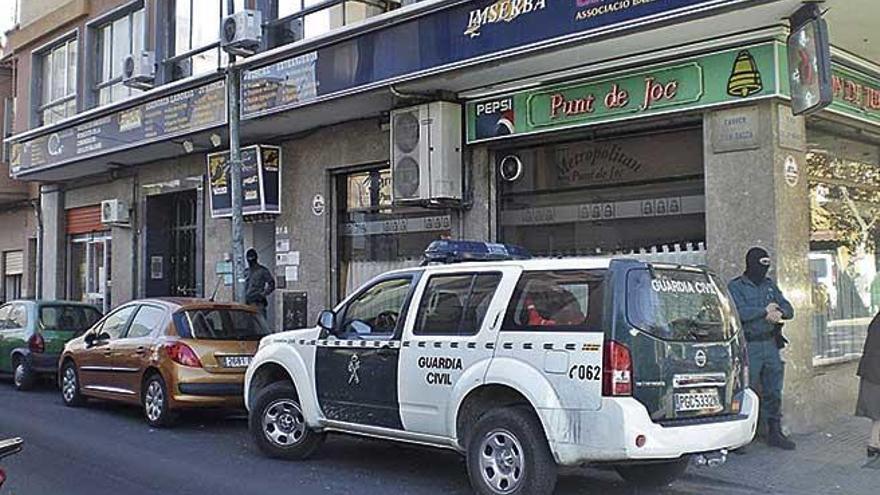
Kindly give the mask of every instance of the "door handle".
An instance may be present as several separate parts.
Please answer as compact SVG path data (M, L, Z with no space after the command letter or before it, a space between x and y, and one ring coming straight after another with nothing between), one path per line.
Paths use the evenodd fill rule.
M378 349L377 354L381 358L386 359L391 357L395 354L394 351L395 349L390 346L382 346Z
M105 349L103 352L104 356L106 356L108 357L112 355L112 351L109 349Z
M143 346L139 346L135 351L136 354L141 355L145 354L146 352L146 348Z

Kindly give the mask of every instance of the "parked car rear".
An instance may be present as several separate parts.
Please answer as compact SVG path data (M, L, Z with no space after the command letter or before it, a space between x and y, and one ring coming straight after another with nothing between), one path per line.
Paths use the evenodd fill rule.
M69 342L62 356L60 383L65 404L76 407L90 397L141 405L148 423L154 426L168 426L180 410L206 407L239 408L243 406L243 384L245 371L262 337L270 333L263 318L252 307L194 299L166 298L134 301L119 307L80 337Z
M12 374L14 383L17 389L24 390L30 389L40 375L53 375L57 373L58 359L67 341L80 335L102 317L101 313L96 307L83 303L68 301L13 301L0 307L0 374Z

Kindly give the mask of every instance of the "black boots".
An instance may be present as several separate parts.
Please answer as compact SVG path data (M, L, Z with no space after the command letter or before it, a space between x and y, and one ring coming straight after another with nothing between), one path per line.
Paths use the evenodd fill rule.
M772 420L768 422L768 431L766 440L768 445L785 450L793 450L796 448L796 444L783 434L779 420Z

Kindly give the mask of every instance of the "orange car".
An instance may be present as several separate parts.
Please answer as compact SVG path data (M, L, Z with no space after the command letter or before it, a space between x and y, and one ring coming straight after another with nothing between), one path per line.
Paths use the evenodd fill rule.
M115 309L82 335L67 342L59 362L59 382L64 403L69 406L80 406L89 397L142 405L147 423L153 426L166 426L172 423L177 413L182 409L208 407L243 408L243 382L246 369L257 350L261 338L270 333L263 319L252 307L194 299L162 298L133 301Z

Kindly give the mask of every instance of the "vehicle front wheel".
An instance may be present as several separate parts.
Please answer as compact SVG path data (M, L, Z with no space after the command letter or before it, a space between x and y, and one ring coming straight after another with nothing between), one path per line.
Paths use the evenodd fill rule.
M532 410L526 407L511 407L490 410L481 416L473 426L468 437L466 457L468 473L473 490L480 495L548 495L552 493L557 481L557 467L549 448L542 425Z
M623 465L614 467L619 475L630 484L646 488L659 488L664 487L672 483L682 476L688 468L690 461L690 457L686 456L672 461L647 464Z
M306 423L300 404L293 386L287 383L274 383L259 391L249 414L249 427L255 442L261 451L269 457L296 460L304 460L311 456L323 442L325 435L312 430Z
M66 361L63 366L61 372L61 384L62 398L65 405L71 407L75 407L83 405L87 399L81 394L77 371L75 364L71 361Z
M143 395L143 404L145 419L150 426L158 428L171 426L176 418L169 406L169 401L166 384L159 374L154 374L148 378L144 384Z
M13 382L16 389L20 391L26 391L32 389L36 378L35 372L23 357L17 357L14 362L14 366Z

